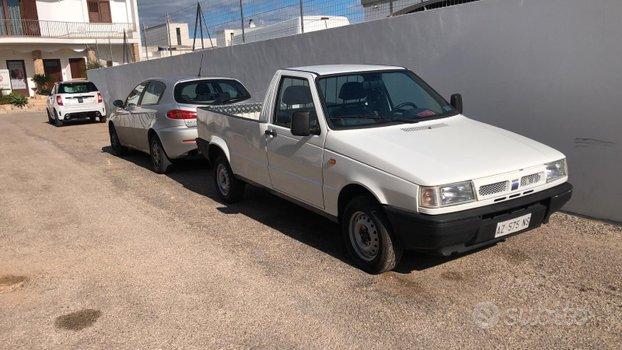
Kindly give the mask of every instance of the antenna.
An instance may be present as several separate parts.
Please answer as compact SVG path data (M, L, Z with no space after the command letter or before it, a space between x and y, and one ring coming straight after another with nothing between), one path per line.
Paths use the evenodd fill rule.
M202 53L201 57L199 70L198 75L198 77L201 77L202 69L203 61L204 57L204 53Z

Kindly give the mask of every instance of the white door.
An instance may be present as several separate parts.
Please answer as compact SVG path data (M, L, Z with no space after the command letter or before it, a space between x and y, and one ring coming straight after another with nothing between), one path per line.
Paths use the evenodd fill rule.
M311 92L309 79L302 73L301 76L283 76L281 79L272 116L266 132L268 157L268 167L272 187L279 192L318 208L324 208L322 185L323 146L326 133L326 129L323 130L319 122L316 108L319 104ZM309 136L293 136L290 130L292 114L298 111L310 112L311 123L317 131Z

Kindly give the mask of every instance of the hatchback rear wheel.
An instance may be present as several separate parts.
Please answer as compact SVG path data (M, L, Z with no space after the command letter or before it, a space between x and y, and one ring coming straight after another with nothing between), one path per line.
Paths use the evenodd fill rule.
M172 164L165 152L160 140L157 135L153 135L150 140L150 154L154 172L159 174L163 174L167 172Z

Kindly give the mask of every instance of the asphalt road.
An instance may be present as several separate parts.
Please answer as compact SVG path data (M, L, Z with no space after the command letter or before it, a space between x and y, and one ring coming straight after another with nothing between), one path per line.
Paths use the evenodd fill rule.
M97 123L53 127L42 114L0 115L0 348L313 348L512 347L617 348L622 342L622 228L563 214L554 215L550 224L497 245L456 259L445 260L409 253L396 271L376 277L352 267L341 245L337 227L326 220L256 188L248 191L243 202L229 207L217 201L206 162L182 162L170 176L151 173L146 156L136 153L121 159L110 154L106 125Z

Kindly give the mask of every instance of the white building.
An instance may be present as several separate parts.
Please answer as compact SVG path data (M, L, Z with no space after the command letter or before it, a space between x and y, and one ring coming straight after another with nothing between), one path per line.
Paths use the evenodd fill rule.
M146 28L143 31L143 48L141 54L141 59L148 59L172 56L192 52L193 39L190 35L189 27L187 23L168 22L166 23ZM216 47L216 39L213 37L211 45L207 34L204 29L203 46L198 32L195 45L196 49Z
M251 25L244 30L244 38L243 38L241 29L226 29L222 30L217 33L217 42L218 46L230 46L245 43L264 40L281 37L333 28L348 25L349 21L347 17L339 16L304 16L303 21L298 17L265 26Z
M2 7L0 11L0 89L11 90L27 95L33 95L35 85L32 81L33 74L46 74L53 82L85 77L87 62L97 61L104 65L113 65L138 58L140 38L137 0L0 0ZM126 39L124 44L124 31Z

